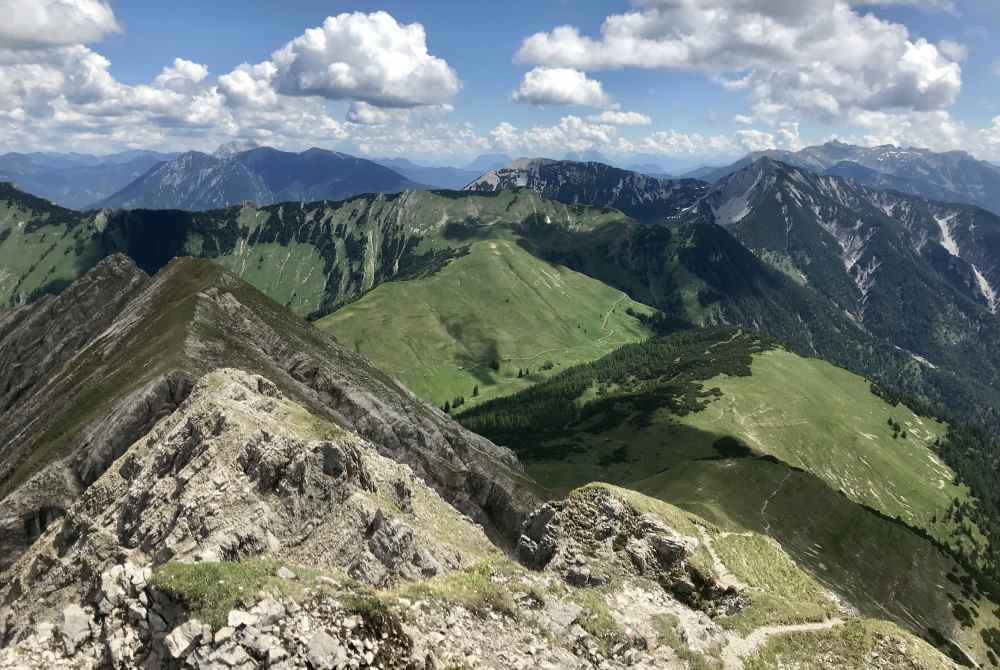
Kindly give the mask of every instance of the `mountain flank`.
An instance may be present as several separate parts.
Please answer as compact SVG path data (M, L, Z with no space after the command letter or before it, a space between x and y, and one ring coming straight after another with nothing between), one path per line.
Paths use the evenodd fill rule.
M464 425L514 449L536 481L564 493L598 477L685 508L737 535L749 531L768 535L845 604L869 615L887 617L951 653L954 658L985 662L995 651L987 641L999 626L989 596L997 558L991 530L978 511L982 506L948 465L951 449L965 448L957 430L880 396L868 381L821 361L798 357L754 333L721 328L692 330L625 347L596 362L571 368L525 391L471 408L458 416Z
M100 208L211 210L247 202L265 205L281 202L308 202L326 199L339 200L363 193L383 192L392 193L421 187L393 170L370 161L345 154L313 148L298 154L262 147L242 151L237 146L234 151L225 151L210 155L198 152L188 152L170 161L158 164L133 182L97 204Z
M545 159L520 159L500 169L489 171L465 187L467 191L484 192L525 188L535 191L550 199L569 204L581 204L618 209L631 217L644 222L655 222L674 215L693 204L705 192L706 184L695 180L669 180L629 171L594 162L557 161Z
M4 320L0 356L13 372L5 379L0 480L4 524L4 566L14 559L54 515L61 513L157 421L177 408L200 377L218 367L233 366L268 374L277 386L318 416L357 431L393 457L441 486L441 493L500 537L516 533L533 487L519 475L517 462L508 452L455 425L439 411L421 403L395 381L218 266L204 261L178 259L150 280L127 257L111 256L57 297L14 312ZM100 309L85 309L100 297L115 297Z

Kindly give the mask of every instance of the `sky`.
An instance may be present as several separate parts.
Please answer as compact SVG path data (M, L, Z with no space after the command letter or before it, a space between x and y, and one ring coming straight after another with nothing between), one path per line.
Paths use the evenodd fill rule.
M239 140L296 151L315 146L371 157L405 157L426 163L459 165L482 153L557 157L595 151L619 163L671 167L720 163L758 149L794 149L835 139L866 145L891 144L966 151L986 160L1000 160L1000 4L987 0L516 0L500 4L445 0L357 2L305 0L175 0L170 3L123 0L0 0L0 151L74 151L104 153L133 149L213 151L220 144Z

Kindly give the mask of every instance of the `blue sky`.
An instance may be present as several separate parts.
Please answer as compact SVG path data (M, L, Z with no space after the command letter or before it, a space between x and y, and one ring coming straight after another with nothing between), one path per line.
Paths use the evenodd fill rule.
M597 151L620 162L643 161L672 166L719 162L756 148L798 148L835 137L864 144L892 143L971 151L984 158L1000 159L1000 4L991 0L729 0L515 1L503 5L437 0L430 2L233 1L153 3L137 0L0 0L0 12L19 19L0 30L0 92L8 102L0 113L0 150L76 150L106 152L129 148L210 150L223 141L244 139L291 149L319 146L370 155L402 155L427 162L458 163L485 152L560 156L572 151Z

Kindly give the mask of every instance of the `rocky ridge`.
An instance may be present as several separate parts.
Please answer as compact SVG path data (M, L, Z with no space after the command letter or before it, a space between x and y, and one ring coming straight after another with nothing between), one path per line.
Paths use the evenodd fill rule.
M765 157L716 183L704 199L678 218L725 227L759 258L797 282L818 291L866 331L910 354L931 374L939 366L957 370L970 364L995 388L1000 370L1000 361L993 350L978 343L996 338L1000 325L996 318L1000 268L996 260L1000 245L1000 217L972 206L936 203L915 196L872 189L842 177L818 175Z
M383 453L414 468L455 505L488 527L498 537L513 537L534 498L534 486L524 479L512 454L461 428L437 409L424 405L396 382L236 278L208 262L179 259L150 281L124 257L111 257L69 291L78 292L104 275L124 274L132 292L116 315L79 323L73 310L49 311L57 301L36 306L43 313L18 312L17 321L0 341L0 359L15 355L23 362L25 379L42 378L46 383L27 386L4 407L0 441L0 510L6 566L135 442L186 399L198 378L228 364L267 374L282 391L307 407L315 415L366 437ZM65 351L62 367L45 368L46 351ZM34 323L43 321L55 340L34 337Z
M580 490L564 502L540 508L525 524L518 552L532 567L528 571L503 558L470 521L453 512L405 468L380 457L358 437L344 433L299 446L297 462L281 468L272 447L268 468L246 458L266 430L294 426L270 439L304 438L299 422L289 422L287 413L300 411L261 377L222 369L201 380L182 408L127 454L18 564L17 579L0 593L5 603L0 668L41 667L96 668L371 668L421 670L445 668L608 668L740 668L766 658L773 638L817 635L824 663L842 664L861 652L864 664L841 667L933 669L956 667L930 647L894 627L855 618L828 601L818 619L756 627L745 633L730 622L755 610L759 583L735 578L711 546L725 537L693 516L626 491L600 486ZM463 555L417 572L368 570L347 552L324 552L325 563L303 568L296 542L276 531L265 562L247 557L218 564L219 529L205 532L205 518L282 528L290 496L312 509L319 526L345 540L354 537L365 554L384 526L407 527L434 553L448 553L460 537L466 540ZM128 540L130 505L148 500L149 527L170 516L183 520L152 553ZM382 566L412 564L411 545L381 540L369 560ZM222 427L198 449L178 449L173 441L191 433L192 420ZM366 530L344 526L341 519L375 508L376 522ZM313 455L338 450L335 467ZM446 534L433 529L444 517L452 522ZM180 499L156 496L157 491L180 490ZM290 483L309 482L304 498ZM691 579L698 581L699 599L692 600ZM863 648L844 647L863 634ZM242 489L246 500L232 500L231 491ZM257 580L240 578L248 570L257 570ZM171 470L156 469L169 454ZM400 481L412 494L400 496ZM190 511L177 518L178 505Z
M874 189L890 190L932 200L978 206L1000 215L1000 169L963 151L935 152L925 149L887 145L872 147L862 147L834 141L822 145L807 147L798 151L772 150L752 153L730 166L705 171L698 176L713 183L746 167L764 156L814 173L845 178Z
M806 649L824 649L824 662L844 664L857 652L855 636L862 635L864 664L843 667L936 669L955 667L935 650L892 625L858 618L800 571L774 542L748 533L755 555L796 585L796 600L776 609L789 595L777 591L727 548L731 537L695 516L625 490L596 485L537 509L523 524L515 553L525 566L510 561L475 522L452 507L407 466L380 455L375 445L351 430L313 414L262 376L221 368L201 377L179 407L130 447L3 574L0 601L0 668L310 668L370 668L420 670L447 668L654 669L771 667L772 642L793 634Z
M466 186L465 191L488 192L525 188L535 191L550 199L569 204L581 204L618 209L631 217L644 222L660 221L677 213L690 206L705 193L708 185L697 180L670 180L629 171L594 162L557 161L546 159L520 159L501 169L489 171Z

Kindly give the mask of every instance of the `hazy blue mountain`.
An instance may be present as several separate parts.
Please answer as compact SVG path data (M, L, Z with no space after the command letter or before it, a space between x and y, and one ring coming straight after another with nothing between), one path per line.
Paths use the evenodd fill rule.
M655 163L638 163L638 164L625 165L624 169L649 175L664 178L673 178L667 172L663 166Z
M159 164L115 194L100 203L102 207L125 208L205 210L224 207L248 201L264 204L293 201L341 200L357 194L377 192L394 193L423 186L390 169L371 161L340 153L314 148L297 154L264 147L233 153L230 147L214 155L190 151L171 161Z
M432 187L441 189L460 190L478 177L481 173L476 171L446 166L427 166L418 164L404 158L378 158L373 161L395 171L412 181Z
M79 154L55 154L41 153L23 154L11 153L0 156L0 180L12 182L23 190L63 206L78 209L89 207L116 192L142 175L158 163L172 159L177 155L135 150L103 156Z

